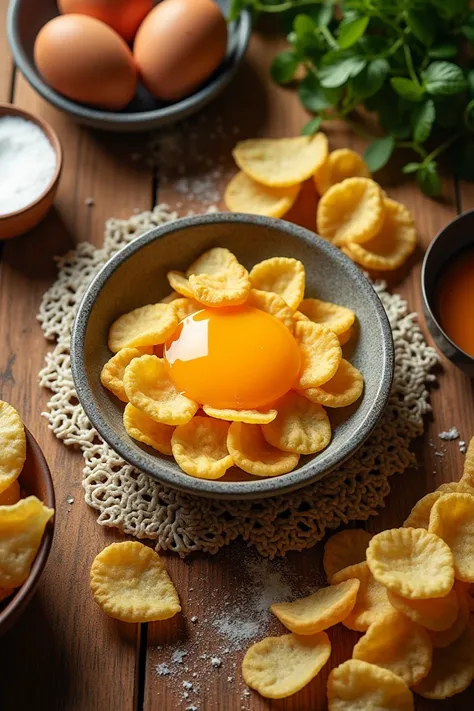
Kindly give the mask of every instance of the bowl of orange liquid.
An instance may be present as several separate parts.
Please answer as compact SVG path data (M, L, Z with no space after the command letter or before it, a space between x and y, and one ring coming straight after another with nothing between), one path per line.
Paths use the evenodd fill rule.
M125 461L164 484L196 495L218 498L257 498L275 495L307 485L328 474L352 455L371 433L383 412L390 394L394 364L394 353L391 329L382 303L367 278L341 251L312 232L285 221L235 213L220 213L187 217L156 228L134 240L109 260L92 282L78 310L71 339L71 365L78 398L98 433ZM272 257L289 257L300 261L306 270L306 295L352 309L356 315L355 333L343 348L343 356L363 374L364 390L357 402L329 413L332 437L327 447L316 454L302 455L294 469L278 476L250 475L233 466L219 479L193 477L182 471L174 459L127 435L124 423L124 404L101 384L101 370L111 356L109 330L118 317L149 304L157 304L171 292L166 275L171 270L184 270L201 254L214 247L228 248L248 271L257 263ZM211 389L213 407L234 408L228 397L237 389L249 409L288 390L295 378L291 330L272 317L260 311L258 323L248 309L226 313L226 308L216 308L212 317L194 314L191 321L183 319L165 345L164 362L168 363L177 390L195 398L195 403L205 403ZM194 353L188 358L179 352L184 340ZM213 353L215 332L220 334L219 348ZM222 358L227 359L225 372L234 376L223 378ZM143 356L157 365L156 354ZM253 346L241 349L241 340ZM202 419L206 416L199 409L196 417ZM209 353L202 351L203 344L209 347Z
M445 356L468 375L474 378L474 209L460 215L447 225L434 239L425 255L422 270L422 289L424 314L429 329L437 345Z

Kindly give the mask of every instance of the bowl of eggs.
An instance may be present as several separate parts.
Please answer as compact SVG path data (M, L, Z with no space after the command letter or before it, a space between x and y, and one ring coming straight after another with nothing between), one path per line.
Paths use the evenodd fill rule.
M125 461L164 484L197 495L219 498L255 499L291 491L326 476L355 452L370 434L382 415L390 393L395 361L391 329L381 301L366 277L345 255L327 241L302 228L282 220L236 213L189 216L152 230L134 240L109 260L90 285L76 314L71 343L71 366L78 398L98 433Z
M226 17L230 8L230 0L161 0L157 5L151 0L48 0L38 3L34 0L11 0L7 20L8 39L15 62L30 84L44 99L82 124L107 131L145 131L180 120L200 109L215 97L232 79L245 53L251 33L251 14L243 11L238 20L228 23Z

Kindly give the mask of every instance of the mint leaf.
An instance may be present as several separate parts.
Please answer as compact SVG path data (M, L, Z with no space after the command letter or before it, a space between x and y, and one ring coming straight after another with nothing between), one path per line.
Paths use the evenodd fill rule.
M346 22L342 21L339 27L338 42L341 49L347 49L357 42L363 35L369 23L369 17L365 16Z
M329 0L329 2L325 2L319 7L314 9L310 9L309 13L315 22L318 27L323 26L327 26L332 19L334 10L334 4Z
M331 108L338 103L341 93L340 88L332 89L324 89L319 83L317 77L313 74L308 74L300 83L298 89L299 98L304 107L310 112L317 113L327 108Z
M427 164L422 166L417 173L417 183L423 193L430 197L433 197L439 195L441 191L441 185L436 162L432 161Z
M429 138L436 117L436 113L434 101L429 99L420 106L417 107L413 114L412 120L413 130L413 136L416 143L423 143Z
M393 77L390 81L392 88L402 97L410 101L416 102L421 101L425 93L425 88L417 84L410 79L402 77Z
M402 168L402 172L405 174L411 174L418 171L420 167L422 164L418 162L411 162L407 164Z
M383 58L376 58L369 63L362 72L361 72L353 79L352 88L355 95L358 99L363 100L376 94L382 87L389 72L390 66L387 60Z
M285 51L278 54L274 59L270 68L270 73L273 80L274 81L279 84L286 84L292 80L300 63L293 51Z
M370 171L372 172L376 172L386 165L392 155L395 145L395 141L393 136L389 135L377 140L370 144L364 153L364 157Z
M417 39L423 44L428 47L433 43L435 36L435 27L433 15L431 11L412 10L407 13L406 18L408 27Z
M465 25L461 27L461 31L466 38L469 42L470 44L474 45L474 26Z
M319 77L321 85L326 88L336 88L341 86L347 82L349 78L357 76L363 70L367 64L367 60L357 57L346 57L334 63L322 66L319 71Z
M430 64L423 75L426 91L433 96L445 96L457 94L465 90L466 86L466 81L461 67L453 63L442 61L437 61Z
M458 53L458 49L455 43L448 42L431 47L428 53L430 58L439 59L449 59L455 57Z
M298 34L308 34L313 33L316 28L316 24L308 15L302 14L298 14L295 18L293 22L293 27L294 31Z
M311 136L318 132L322 122L322 118L318 116L309 121L302 129L301 132L302 135L307 135Z

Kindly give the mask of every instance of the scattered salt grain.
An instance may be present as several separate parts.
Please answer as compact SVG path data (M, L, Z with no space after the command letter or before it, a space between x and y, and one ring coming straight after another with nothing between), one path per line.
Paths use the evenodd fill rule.
M193 685L192 682L186 681L184 681L183 684L183 688L187 690L191 690L193 689Z
M185 691L184 693L183 691L183 697L184 699L188 699L189 697L189 693Z
M90 207L94 206L95 202L93 198L91 197L89 197L84 200L86 206Z
M460 453L465 454L467 450L466 442L462 440L461 439L458 443Z
M72 505L74 502L74 497L70 496L69 495L66 499L67 504Z
M173 652L171 656L171 662L179 664L183 664L183 658L188 654L186 651L177 649Z
M155 668L156 673L160 676L167 676L171 673L169 668L168 665L164 664L158 664Z
M233 677L232 676L228 676L227 678L227 682L229 682L229 683L233 681Z
M191 622L193 623L197 623L198 621L198 617L196 616L192 616L191 618Z
M454 426L449 429L449 430L441 432L438 435L441 440L448 441L453 441L457 439L459 439L459 433L456 427Z
M194 705L186 707L185 711L199 711L198 707Z
M213 668L218 668L222 666L222 660L218 657L211 657L211 664Z

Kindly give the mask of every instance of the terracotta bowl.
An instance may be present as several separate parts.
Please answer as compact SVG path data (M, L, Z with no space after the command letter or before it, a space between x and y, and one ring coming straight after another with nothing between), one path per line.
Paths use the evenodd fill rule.
M0 636L7 632L24 611L34 594L49 555L53 538L54 526L54 515L48 523L39 549L31 568L29 576L23 585L17 589L13 596L4 602L0 602ZM40 448L32 434L25 428L27 443L27 455L25 464L19 479L21 490L27 495L35 495L48 507L55 509L55 497L53 483L48 465Z
M62 167L62 149L58 137L51 127L41 119L28 112L10 104L0 103L0 117L7 115L17 116L35 123L45 134L52 146L56 155L56 170L49 184L42 194L33 202L19 210L4 214L0 214L0 240L11 238L27 232L38 224L46 215L53 203L56 193Z
M185 218L159 227L135 239L115 255L96 276L85 295L76 317L71 344L71 365L78 397L92 423L106 442L128 462L165 484L198 495L216 498L256 498L275 495L304 486L326 475L354 453L372 431L384 410L390 393L394 364L392 332L384 309L371 284L353 262L327 241L302 228L285 221L247 215L219 213ZM306 294L353 308L358 318L358 333L345 349L345 354L363 374L365 381L364 395L354 406L330 413L334 433L330 445L318 455L301 457L298 468L287 474L271 478L243 476L241 472L231 468L222 480L213 481L194 478L184 473L173 460L131 439L123 427L123 405L100 384L100 374L103 364L112 356L107 346L108 329L118 316L142 305L158 301L171 291L165 275L169 269L185 269L199 254L215 245L229 248L248 269L258 261L275 256L291 256L301 260L306 268Z

